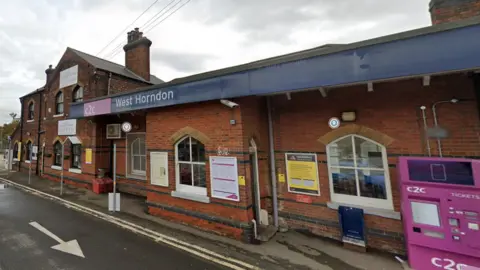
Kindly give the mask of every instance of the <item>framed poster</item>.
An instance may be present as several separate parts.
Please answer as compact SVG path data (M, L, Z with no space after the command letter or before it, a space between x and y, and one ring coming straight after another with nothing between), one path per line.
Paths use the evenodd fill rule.
M288 191L292 193L320 196L320 189L318 172L317 159L316 154L312 153L286 153L285 155L287 178Z
M218 156L212 156L209 158L210 164L211 190L211 195L213 198L217 198L225 200L236 201L240 201L239 190L238 176L237 159L236 157Z

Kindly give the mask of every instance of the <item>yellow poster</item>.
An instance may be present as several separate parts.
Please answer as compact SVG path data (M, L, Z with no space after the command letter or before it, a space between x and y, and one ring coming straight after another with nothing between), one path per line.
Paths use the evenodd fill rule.
M22 143L20 142L18 142L18 148L17 157L15 157L19 160L21 160L22 147Z
M245 186L245 177L243 176L239 176L238 179L240 187L241 186Z
M283 174L278 174L278 181L281 183L285 183L285 175Z
M85 163L88 164L92 164L92 150L91 148L87 148L85 151Z
M285 160L286 158L287 176L287 180L288 188L289 192L296 193L312 195L320 195L319 184L318 170L316 154L302 153L286 153Z

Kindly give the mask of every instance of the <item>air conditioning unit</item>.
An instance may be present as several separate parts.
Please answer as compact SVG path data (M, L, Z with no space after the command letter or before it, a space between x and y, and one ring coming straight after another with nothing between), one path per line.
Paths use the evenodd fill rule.
M108 124L107 127L107 139L117 139L121 138L122 133L121 132L121 125L119 124Z

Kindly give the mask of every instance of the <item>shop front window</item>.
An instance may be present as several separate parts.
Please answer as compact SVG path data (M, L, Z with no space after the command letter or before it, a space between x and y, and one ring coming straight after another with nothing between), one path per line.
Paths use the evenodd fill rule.
M81 156L82 148L81 144L73 144L72 147L72 161L71 168L80 169L81 167Z
M188 136L179 141L176 145L176 168L177 188L181 191L190 192L202 195L206 195L206 170L205 172L206 163L205 146L199 141L192 137Z
M385 147L371 140L355 135L350 135L339 139L329 144L327 150L331 197L334 202L363 206L389 209L393 209L388 166Z
M58 141L56 142L55 143L53 148L54 152L54 165L57 166L61 166L62 164L62 146L60 142Z
M146 176L146 154L145 133L134 133L127 135L128 153L128 171L129 175L134 176L142 176L142 177Z

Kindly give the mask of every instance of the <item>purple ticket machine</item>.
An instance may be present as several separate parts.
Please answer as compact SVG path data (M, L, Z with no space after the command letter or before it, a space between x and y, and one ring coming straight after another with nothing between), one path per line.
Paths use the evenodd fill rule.
M457 270L480 269L480 160L450 158L414 157L399 157L398 162L399 181L401 186L401 207L409 264L414 270Z

